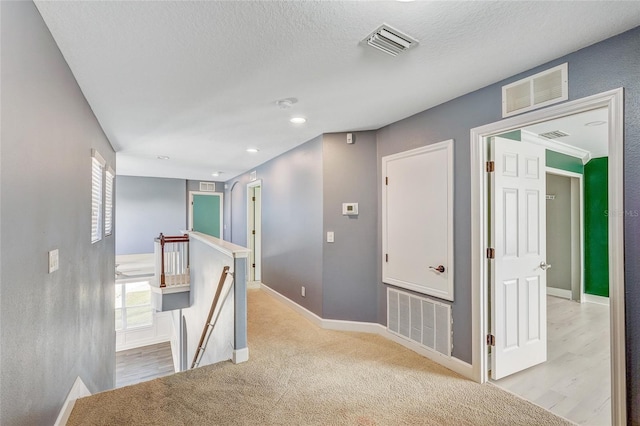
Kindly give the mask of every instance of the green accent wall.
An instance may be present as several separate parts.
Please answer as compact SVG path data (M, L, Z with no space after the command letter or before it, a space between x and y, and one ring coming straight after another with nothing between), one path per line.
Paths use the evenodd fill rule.
M510 132L509 132L498 135L496 137L500 137L517 141L521 141L521 130L515 130Z
M609 297L608 228L608 157L591 159L584 167L584 217L585 241L584 246L585 254L585 272L584 276L585 288L585 293L605 297Z
M583 174L584 172L584 167L581 159L564 154L549 150L546 150L546 166L571 172Z
M220 196L214 195L193 195L193 230L199 232L220 238Z

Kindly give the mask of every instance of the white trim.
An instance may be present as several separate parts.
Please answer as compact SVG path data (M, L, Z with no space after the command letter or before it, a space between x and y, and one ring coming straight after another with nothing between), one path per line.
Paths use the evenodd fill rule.
M547 294L551 296L562 298L570 300L572 299L572 294L571 290L563 289L552 287L547 287Z
M453 138L444 141L382 157L381 164L382 206L382 282L388 284L449 301L454 301L454 266L455 262L454 255L454 226L453 222L454 210L454 161L453 157L454 147ZM387 189L386 180L388 176L387 171L387 166L389 162L409 157L442 150L446 150L447 158L447 219L450 223L440 225L447 226L447 266L447 290L440 290L388 276L387 267L388 263L384 260L384 256L389 253L387 246Z
M529 142L559 153L580 159L583 165L587 163L591 158L591 152L556 140L546 139L526 130L521 130L521 140L524 142Z
M188 221L189 219L188 228L189 231L193 231L193 196L195 195L214 196L218 196L220 201L220 223L219 227L220 231L220 239L224 239L224 231L223 216L224 208L223 204L224 200L223 197L223 193L219 192L211 192L193 191L189 191L189 214Z
M86 397L91 395L91 393L86 386L80 377L78 376L69 392L61 410L53 426L62 426L66 424L70 416L75 404L76 400L80 398Z
M599 295L584 294L584 298L583 301L587 303L591 303L596 304L610 306L610 302L608 297L598 296Z
M235 364L246 362L249 360L249 349L247 346L246 348L238 349L239 350L234 350L232 356L232 362Z
M247 289L260 289L262 285L263 284L259 281L248 281L247 284Z
M389 332L385 326L377 323L337 320L324 319L272 289L263 283L261 288L267 294L291 308L320 328L339 331L360 332L376 334L395 342L469 379L473 379L473 369L472 365L453 357L448 357L435 351L429 350L401 337Z
M202 233L191 231L188 233L189 237L200 241L207 245L232 258L247 258L250 250L246 248Z
M532 112L475 128L470 130L471 152L471 190L472 264L472 342L473 376L476 381L483 383L487 381L487 349L485 336L488 330L487 317L486 262L483 256L485 252L487 239L485 230L486 214L487 174L483 172L487 156L485 145L485 138L490 135L503 133L554 118L571 115L603 107L608 108L609 143L609 210L613 212L624 212L623 201L623 135L624 129L623 88L610 91ZM625 324L624 299L624 214L614 214L609 216L610 314L611 340L612 424L627 424L626 409Z

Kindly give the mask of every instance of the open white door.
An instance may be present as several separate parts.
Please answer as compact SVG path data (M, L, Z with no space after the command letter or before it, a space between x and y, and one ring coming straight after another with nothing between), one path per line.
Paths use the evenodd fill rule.
M545 193L546 183L544 147L525 142L515 141L496 137L492 139L490 156L494 159L494 171L491 186L491 217L490 240L495 252L491 272L491 332L495 339L491 360L491 378L499 379L545 361L547 356L546 315L546 225Z

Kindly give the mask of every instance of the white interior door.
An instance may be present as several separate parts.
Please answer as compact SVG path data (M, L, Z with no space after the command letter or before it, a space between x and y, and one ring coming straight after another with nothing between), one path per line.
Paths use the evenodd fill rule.
M453 218L453 141L449 140L385 157L381 160L384 183L382 196L383 258L383 282L447 300L454 301Z
M247 247L251 250L248 267L249 271L249 281L261 281L261 186L260 181L250 183L247 188Z
M491 277L491 329L495 340L491 360L492 364L491 378L498 379L546 361L547 346L546 327L546 223L545 195L546 183L544 147L525 142L516 141L495 137L492 141L490 154L496 164L491 186L491 222L490 239L495 252Z

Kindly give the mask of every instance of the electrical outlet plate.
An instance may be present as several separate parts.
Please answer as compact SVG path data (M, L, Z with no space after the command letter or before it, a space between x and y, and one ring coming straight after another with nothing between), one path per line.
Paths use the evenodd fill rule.
M327 234L327 242L329 243L333 243L334 241L334 232L332 231L328 231Z
M302 297L306 297L306 290L304 286L302 286L301 289L301 293Z
M48 272L51 273L57 271L59 268L59 253L58 249L56 249L48 252Z

